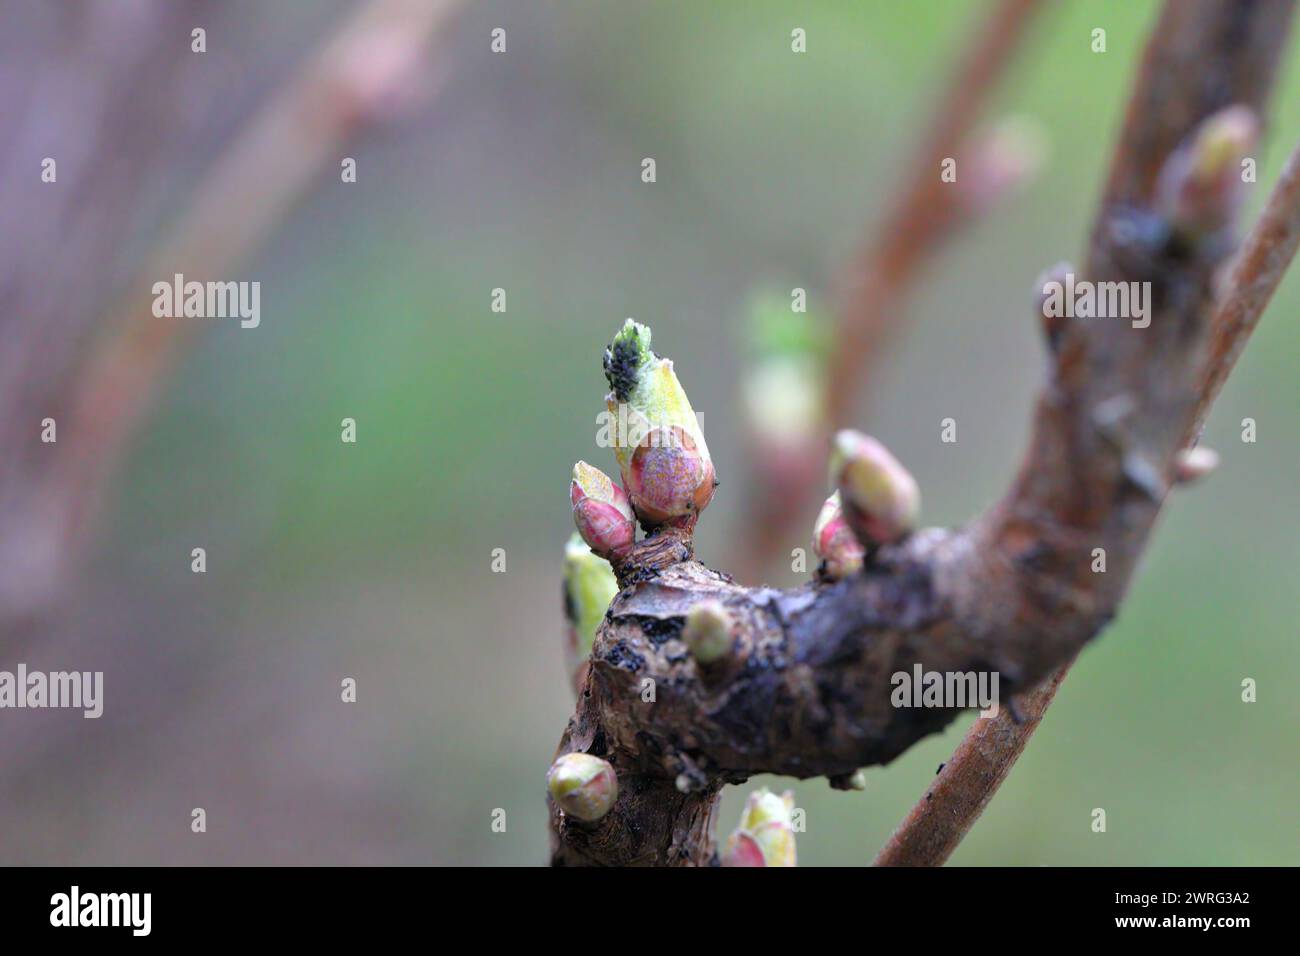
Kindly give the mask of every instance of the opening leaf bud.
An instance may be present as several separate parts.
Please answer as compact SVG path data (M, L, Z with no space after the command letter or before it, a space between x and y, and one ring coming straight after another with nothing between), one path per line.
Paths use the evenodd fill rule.
M700 425L670 361L659 357L650 349L651 330L629 318L604 354L604 370L612 391L605 397L611 421L614 425L613 440L624 486L637 517L650 527L697 515L710 503L716 483L712 462Z
M547 776L550 796L565 814L585 822L594 822L605 816L615 803L618 793L617 777L611 764L600 758L582 752L572 752L560 756L552 765Z
M619 591L613 570L607 560L593 553L575 532L570 538L565 549L564 574L564 610L566 622L566 647L568 668L573 680L575 691L581 686L596 633L610 604Z
M595 553L607 557L631 547L635 537L635 524L630 503L625 492L600 470L580 460L574 467L570 490L570 496L575 524L582 537Z
M899 540L913 528L919 512L920 491L913 477L882 444L867 435L851 430L842 430L836 434L830 462L831 487L838 487L844 517L861 544L869 551L880 545Z
M730 655L734 642L731 615L719 601L707 600L696 604L689 610L681 635L682 639L697 662L706 667Z
M1162 168L1156 187L1157 204L1178 231L1192 236L1218 231L1233 221L1243 198L1241 162L1258 141L1260 126L1255 113L1245 105L1234 105L1221 110L1206 118L1183 144L1176 149Z
M742 813L739 827L731 834L722 854L722 865L727 866L742 866L791 867L796 866L796 850L792 819L795 798L790 790L778 796L763 788L750 794Z
M823 504L814 527L812 544L814 553L822 560L824 577L833 581L852 575L863 567L864 549L846 522L841 504L840 492L836 491Z

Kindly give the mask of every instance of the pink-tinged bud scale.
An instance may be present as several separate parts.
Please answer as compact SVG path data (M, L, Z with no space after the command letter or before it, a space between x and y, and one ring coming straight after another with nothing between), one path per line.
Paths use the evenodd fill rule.
M619 423L613 438L623 483L635 513L645 527L692 522L711 500L716 482L713 466L699 422L669 360L658 357L650 348L651 330L629 319L606 351L603 367L612 391L605 397L610 421Z
M690 435L675 427L668 429L653 429L633 453L627 477L631 500L638 515L651 524L660 524L701 511L711 500L715 487L711 463L702 457Z
M607 558L629 548L635 539L635 524L630 503L625 492L600 470L580 461L574 467L570 490L570 496L575 524L582 537L595 553Z
M742 813L739 827L731 834L721 855L722 865L729 866L792 867L796 865L796 850L793 826L794 798L790 791L777 795L764 788L750 794Z
M737 830L730 837L722 855L722 865L726 867L763 867L767 865L761 848L753 837L745 832Z
M865 552L844 517L840 494L837 490L823 504L814 528L813 537L813 550L822 563L822 572L827 580L840 580L862 569Z

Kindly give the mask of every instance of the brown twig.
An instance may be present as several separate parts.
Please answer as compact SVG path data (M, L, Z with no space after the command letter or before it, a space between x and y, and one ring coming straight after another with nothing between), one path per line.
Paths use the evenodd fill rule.
M961 180L961 187L939 181L940 164L948 157L965 157L970 152L968 138L1041 5L1041 0L999 0L963 57L933 115L916 154L908 160L905 185L874 232L848 262L839 280L836 349L829 359L824 398L824 429L790 454L811 459L791 462L778 474L765 477L762 469L754 469L760 479L748 491L746 538L735 554L738 575L760 574L772 556L787 546L801 510L790 505L809 498L824 475L823 461L832 428L844 426L870 359L882 353L884 342L895 328L898 308L921 268L962 223L994 203L979 184Z
M205 10L199 1L143 2L130 18L101 4L9 6L0 40L6 110L0 111L0 139L9 144L0 181L0 208L10 220L0 232L0 322L5 343L0 355L0 642L9 649L14 626L34 618L49 605L62 584L63 515L48 513L46 489L62 446L36 441L47 417L63 424L71 389L102 307L103 291L118 281L119 250L130 235L147 190L179 156L181 139L169 131L185 127L204 102L194 95L197 59L182 40L196 21L219 28L222 10ZM37 183L29 159L43 154L58 163L53 182ZM114 43L102 43L103 32L112 27Z
M1250 42L1249 24L1227 9L1215 18L1206 4L1168 4L1149 46L1110 179L1107 202L1113 206L1149 197L1159 166L1153 158L1171 149L1179 134L1179 126L1157 122L1153 111L1183 124L1209 106L1226 104L1222 94L1197 97L1193 91L1200 67L1194 54L1209 40L1222 48L1241 29L1240 42ZM975 822L1032 736L1070 666L1066 664L1026 700L1022 713L1025 722L1017 724L1004 713L993 719L977 721L943 769L938 780L917 803L876 859L876 865L942 866ZM1210 322L1209 344L1197 379L1184 443L1193 439L1300 244L1300 149L1291 156L1260 217L1239 250ZM1290 18L1291 4L1274 4L1271 19L1285 27ZM1255 87L1265 79L1242 72L1237 81ZM1253 23L1258 32L1271 17L1264 16Z
M1215 305L1214 278L1232 249L1227 235L1190 232L1155 195L1156 176L1210 116L1234 103L1258 113L1266 103L1292 12L1290 0L1238 4L1222 0L1170 0L1153 35L1091 241L1085 274L1092 283L1151 283L1150 324L1139 329L1119 320L1068 320L1048 335L1051 366L1020 472L1003 499L965 530L930 529L872 552L862 572L836 583L817 581L789 591L743 587L689 559L658 569L619 593L597 635L587 676L558 751L591 753L609 761L618 773L619 798L605 817L591 824L568 818L552 804L553 863L707 864L716 857L710 824L720 788L758 773L838 777L891 760L956 717L955 707L895 707L891 675L921 670L943 674L998 673L1004 695L1024 694L1068 662L1114 618L1154 525L1198 398L1196 387ZM704 681L679 636L685 616L700 600L718 601L735 622L732 655ZM1107 555L1106 574L1091 571L1098 547Z
M1260 217L1249 234L1232 266L1213 320L1208 351L1198 386L1199 398L1193 421L1193 430L1198 431L1291 262L1300 243L1300 147L1289 157Z
M945 863L1008 775L1046 711L1071 665L1067 663L1054 672L1040 687L1018 699L1014 715L1004 707L995 718L978 719L934 781L875 858L875 866L938 866Z
M57 569L47 576L57 581L73 563L89 533L97 499L193 323L151 315L151 285L179 273L205 279L229 275L263 243L324 170L341 159L341 147L367 123L378 118L409 85L432 39L442 30L463 0L368 0L343 25L332 38L251 120L226 153L220 155L198 189L192 205L151 253L102 323L103 335L72 384L74 392L53 460L26 508L47 523L40 536L49 543L46 559Z

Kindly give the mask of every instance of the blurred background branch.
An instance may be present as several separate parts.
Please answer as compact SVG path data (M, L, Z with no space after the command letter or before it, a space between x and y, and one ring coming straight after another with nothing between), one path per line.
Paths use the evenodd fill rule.
M787 553L793 539L802 541L805 513L797 506L808 501L825 483L824 459L832 430L852 424L856 401L904 320L902 313L909 290L946 241L992 209L1036 172L1040 147L1024 125L1006 120L979 133L972 133L1043 5L1042 0L996 0L964 51L914 155L910 157L884 217L843 268L839 277L834 327L820 359L826 363L815 420L807 422L809 434L788 451L758 439L752 480L746 489L749 515L742 525L731 568L742 581L761 578L775 558ZM955 181L939 176L945 159L957 161Z
M39 614L60 593L86 542L104 486L184 339L193 334L194 322L151 315L152 284L181 272L201 281L226 279L248 260L319 178L343 158L342 149L366 126L433 92L428 51L462 0L364 0L329 41L259 109L199 182L187 207L168 228L105 315L96 295L111 285L103 274L88 270L57 285L58 298L41 311L20 300L38 285L49 291L48 275L29 260L35 253L47 262L76 261L66 249L49 248L66 221L46 208L35 210L6 238L25 254L6 258L16 269L6 286L17 299L10 313L33 347L6 348L8 374L0 389L30 392L5 405L6 445L17 452L7 457L0 484L0 643L11 629ZM140 13L115 71L95 81L115 98L92 101L79 108L33 105L32 117L45 110L124 140L101 143L93 152L131 180L113 190L97 163L75 164L73 155L61 153L65 178L80 171L86 182L58 181L57 194L76 204L67 214L89 218L88 229L78 224L76 240L101 246L85 258L108 267L132 212L128 199L155 158L152 142L136 132L151 102L159 112L183 109L178 82L162 80L128 53L152 64L160 44L179 73L191 52L185 39L201 8L168 3ZM87 356L45 350L54 309L66 330L75 323L85 334L59 336L64 346L90 344ZM60 428L58 443L48 448L37 441L39 421L49 414ZM60 77L47 79L47 88L64 93L71 86ZM93 21L104 13L103 6L89 5L82 14ZM98 216L85 207L88 201L107 204ZM12 188L22 196L35 196L40 188ZM71 30L95 29L68 17ZM33 170L22 170L26 183L35 182ZM147 90L132 85L133 70Z
M976 721L949 761L942 767L934 784L919 801L874 861L879 866L912 866L943 865L982 813L1034 733L1072 664L1065 664L1036 690L1018 700L1014 711L1004 710L992 719ZM1260 216L1235 257L1211 325L1209 348L1199 381L1197 407L1188 441L1194 443L1210 408L1287 269L1300 242L1300 149L1292 153Z

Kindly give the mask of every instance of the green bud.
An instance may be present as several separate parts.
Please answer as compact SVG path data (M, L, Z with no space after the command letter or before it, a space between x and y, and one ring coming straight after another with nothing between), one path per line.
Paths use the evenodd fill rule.
M572 752L560 756L552 765L547 775L548 789L551 797L565 814L585 822L594 822L605 816L613 806L618 796L617 777L611 764L600 758L582 752Z
M613 440L624 486L637 517L649 527L697 516L710 502L716 482L712 462L698 420L669 360L660 358L650 349L651 331L629 318L604 354L604 369L612 391L605 398L614 427Z
M614 573L608 561L593 553L575 532L566 544L564 568L564 596L567 639L568 665L576 690L581 684L596 633L610 604L619 591Z
M719 601L705 600L693 606L688 613L681 635L683 641L699 664L708 666L727 656L731 651L734 641L731 615Z
M836 434L830 464L830 479L833 487L838 487L845 519L859 541L867 550L901 539L914 527L920 505L920 492L913 477L882 444L867 435L851 430L843 430Z

